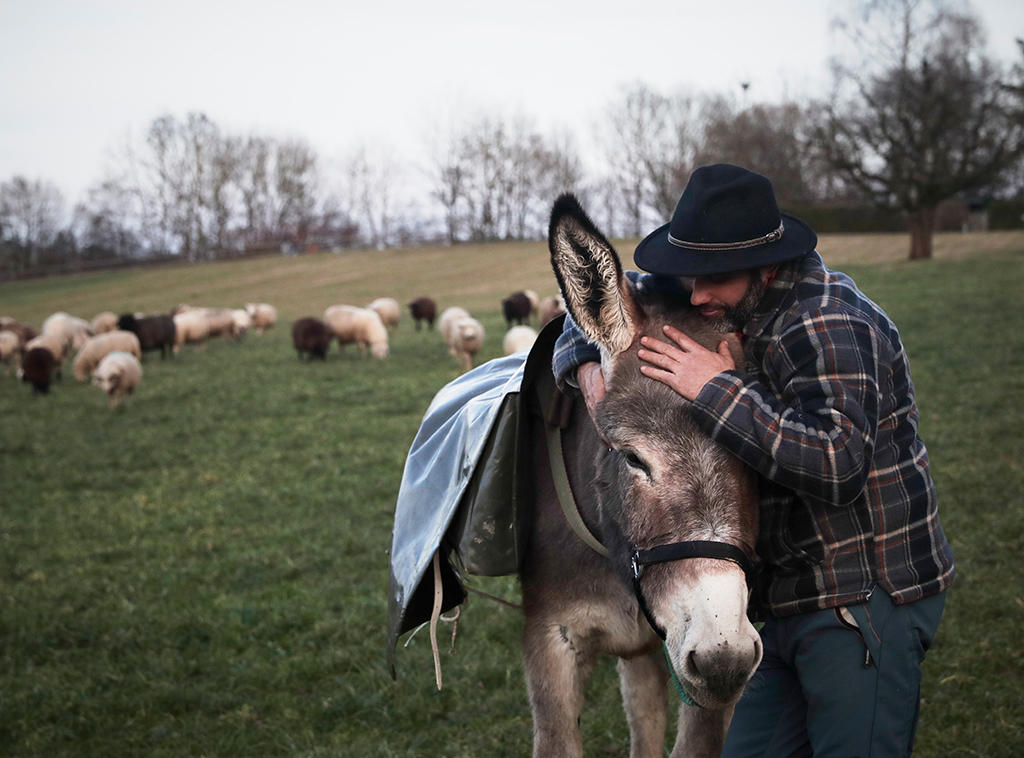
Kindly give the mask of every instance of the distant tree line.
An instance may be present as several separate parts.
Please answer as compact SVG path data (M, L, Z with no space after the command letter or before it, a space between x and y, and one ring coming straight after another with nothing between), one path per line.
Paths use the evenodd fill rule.
M1002 201L1001 217L1014 224L1024 206L1024 41L1017 40L1021 58L1004 66L986 55L977 17L942 0L865 0L834 22L847 46L833 60L833 88L827 97L812 102L751 103L719 94L663 93L639 82L623 87L608 105L596 132L598 167L586 166L574 134L544 135L528 117L487 115L471 119L435 140L428 164L415 167L361 146L330 167L305 139L228 134L203 113L158 116L140 139L125 144L100 179L74 207L68 224L63 196L51 183L18 176L0 184L0 274L157 259L201 261L265 252L543 238L551 201L560 191L575 190L600 225L614 236L640 236L669 217L693 167L719 161L741 164L771 177L782 206L797 210L820 230L910 229L910 258L930 257L932 230L962 222L941 209L952 201L969 208Z

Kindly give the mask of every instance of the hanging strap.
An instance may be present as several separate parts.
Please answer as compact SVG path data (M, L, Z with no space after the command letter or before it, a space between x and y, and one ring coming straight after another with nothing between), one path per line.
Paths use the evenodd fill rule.
M545 423L549 464L556 493L563 514L570 527L583 543L604 557L610 558L610 553L593 534L583 520L573 495L564 460L560 428L550 423Z

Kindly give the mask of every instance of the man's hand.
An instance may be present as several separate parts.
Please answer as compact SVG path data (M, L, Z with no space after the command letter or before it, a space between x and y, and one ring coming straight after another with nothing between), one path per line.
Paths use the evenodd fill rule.
M604 398L606 389L600 362L585 362L578 367L576 373L576 380L582 394L591 417L596 422L595 411L596 405Z
M689 401L694 400L706 383L715 376L723 371L734 369L735 364L726 339L721 341L716 352L708 350L691 339L677 329L666 325L663 329L671 343L647 337L642 337L638 358L652 365L641 364L640 370L646 376L663 382Z

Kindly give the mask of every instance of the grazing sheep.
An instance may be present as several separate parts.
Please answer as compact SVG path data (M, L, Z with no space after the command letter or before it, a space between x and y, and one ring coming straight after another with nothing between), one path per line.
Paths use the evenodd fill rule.
M21 322L9 317L0 317L0 329L15 333L19 339L19 347L23 347L40 333L35 328L28 324Z
M70 335L55 333L42 333L32 339L24 345L23 352L36 348L47 349L53 358L58 375L63 364L72 351L72 339Z
M538 294L534 291L530 289L525 289L521 292L529 299L531 306L531 315L537 315L539 308L539 302L540 302Z
M202 343L209 337L210 329L209 321L204 311L197 310L187 310L176 313L173 317L173 323L175 331L173 352L178 353L183 345L193 343Z
M94 317L91 323L91 330L94 335L113 331L117 329L117 315L109 311L104 311Z
M395 299L387 297L374 299L367 307L377 313L386 327L397 327L399 323L400 313L400 308L399 304Z
M231 310L234 321L236 339L242 337L252 326L252 319L246 310L240 309Z
M542 300L539 307L539 315L540 323L542 327L552 320L565 313L566 311L563 298L559 295L558 297L547 297Z
M448 342L451 355L458 360L464 372L472 368L474 358L482 345L485 334L482 324L474 318L466 316L456 320L450 325Z
M136 356L124 351L114 351L105 355L92 373L92 383L101 389L107 394L110 407L116 407L122 398L132 394L141 381L142 375L142 368Z
M91 325L82 319L70 315L64 312L57 312L52 314L43 322L40 333L57 335L62 338L71 338L71 350L78 350L92 334Z
M456 306L452 306L445 309L441 314L439 321L439 330L447 345L451 343L450 334L454 322L462 318L469 318L470 314L463 308Z
M165 359L173 351L175 344L175 324L173 319L170 315L162 314L147 316L127 313L121 315L117 322L118 329L134 333L139 339L140 347L143 352L160 349L161 358Z
M325 310L323 320L338 339L340 349L343 351L346 344L354 342L358 344L361 354L365 354L368 347L374 357L382 359L388 357L389 351L387 330L380 318L374 311L347 305L332 305Z
M502 301L502 312L509 328L514 322L518 324L522 324L529 321L532 306L529 297L522 291L513 293Z
M437 307L435 301L429 297L421 296L410 302L408 306L415 323L416 330L419 330L422 321L426 321L429 329L433 328L435 317L436 319Z
M0 331L0 360L4 365L4 375L13 364L15 369L19 368L20 350L21 344L19 336L15 332L4 329Z
M252 325L256 333L262 335L264 331L273 327L276 322L278 314L274 306L264 303L247 303L245 309L252 321Z
M28 348L23 357L21 367L18 372L19 378L23 381L31 383L35 393L47 394L57 365L52 353L48 349L41 347Z
M517 325L508 330L503 341L503 346L504 354L508 355L530 349L537 338L537 332L531 327L524 325Z
M314 317L303 317L294 322L292 328L292 337L294 346L300 360L305 354L310 361L314 358L326 361L326 355L334 335L324 322Z
M78 352L73 363L73 371L76 379L83 382L88 380L92 372L106 355L115 351L129 352L137 358L141 358L141 350L139 338L132 332L120 330L115 331L91 337Z
M232 310L227 308L203 308L202 310L205 314L207 318L209 326L209 337L222 336L220 335L236 338L239 336L235 319Z

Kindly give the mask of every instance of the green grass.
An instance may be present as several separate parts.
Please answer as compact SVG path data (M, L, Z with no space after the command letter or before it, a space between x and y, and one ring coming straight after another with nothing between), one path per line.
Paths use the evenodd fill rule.
M353 348L322 363L299 363L291 350L287 322L335 302L367 302L372 296L432 294L445 304L466 304L488 327L483 359L499 356L503 327L497 311L500 297L524 285L547 295L554 288L541 245L265 260L101 274L0 285L0 313L37 322L58 308L88 318L103 309L166 307L176 301L228 306L259 298L279 305L284 321L265 336L186 349L172 360L147 357L141 389L124 407L111 411L99 390L75 382L69 369L46 398L7 377L0 381L0 756L520 756L529 753L530 725L519 652L518 612L473 596L464 606L454 653L447 650L448 627L442 629L444 690L437 693L425 630L397 652L398 682L387 672L385 622L391 519L406 453L431 396L458 372L436 332L415 332L406 318L392 339L392 357L385 361L359 360ZM886 262L845 267L893 317L907 344L946 531L955 549L959 572L935 646L927 658L917 756L1017 756L1024 750L1021 715L1024 491L1024 238L1006 250L920 263ZM594 671L583 721L587 754L627 754L627 733L611 661ZM515 579L480 580L477 585L516 600Z

